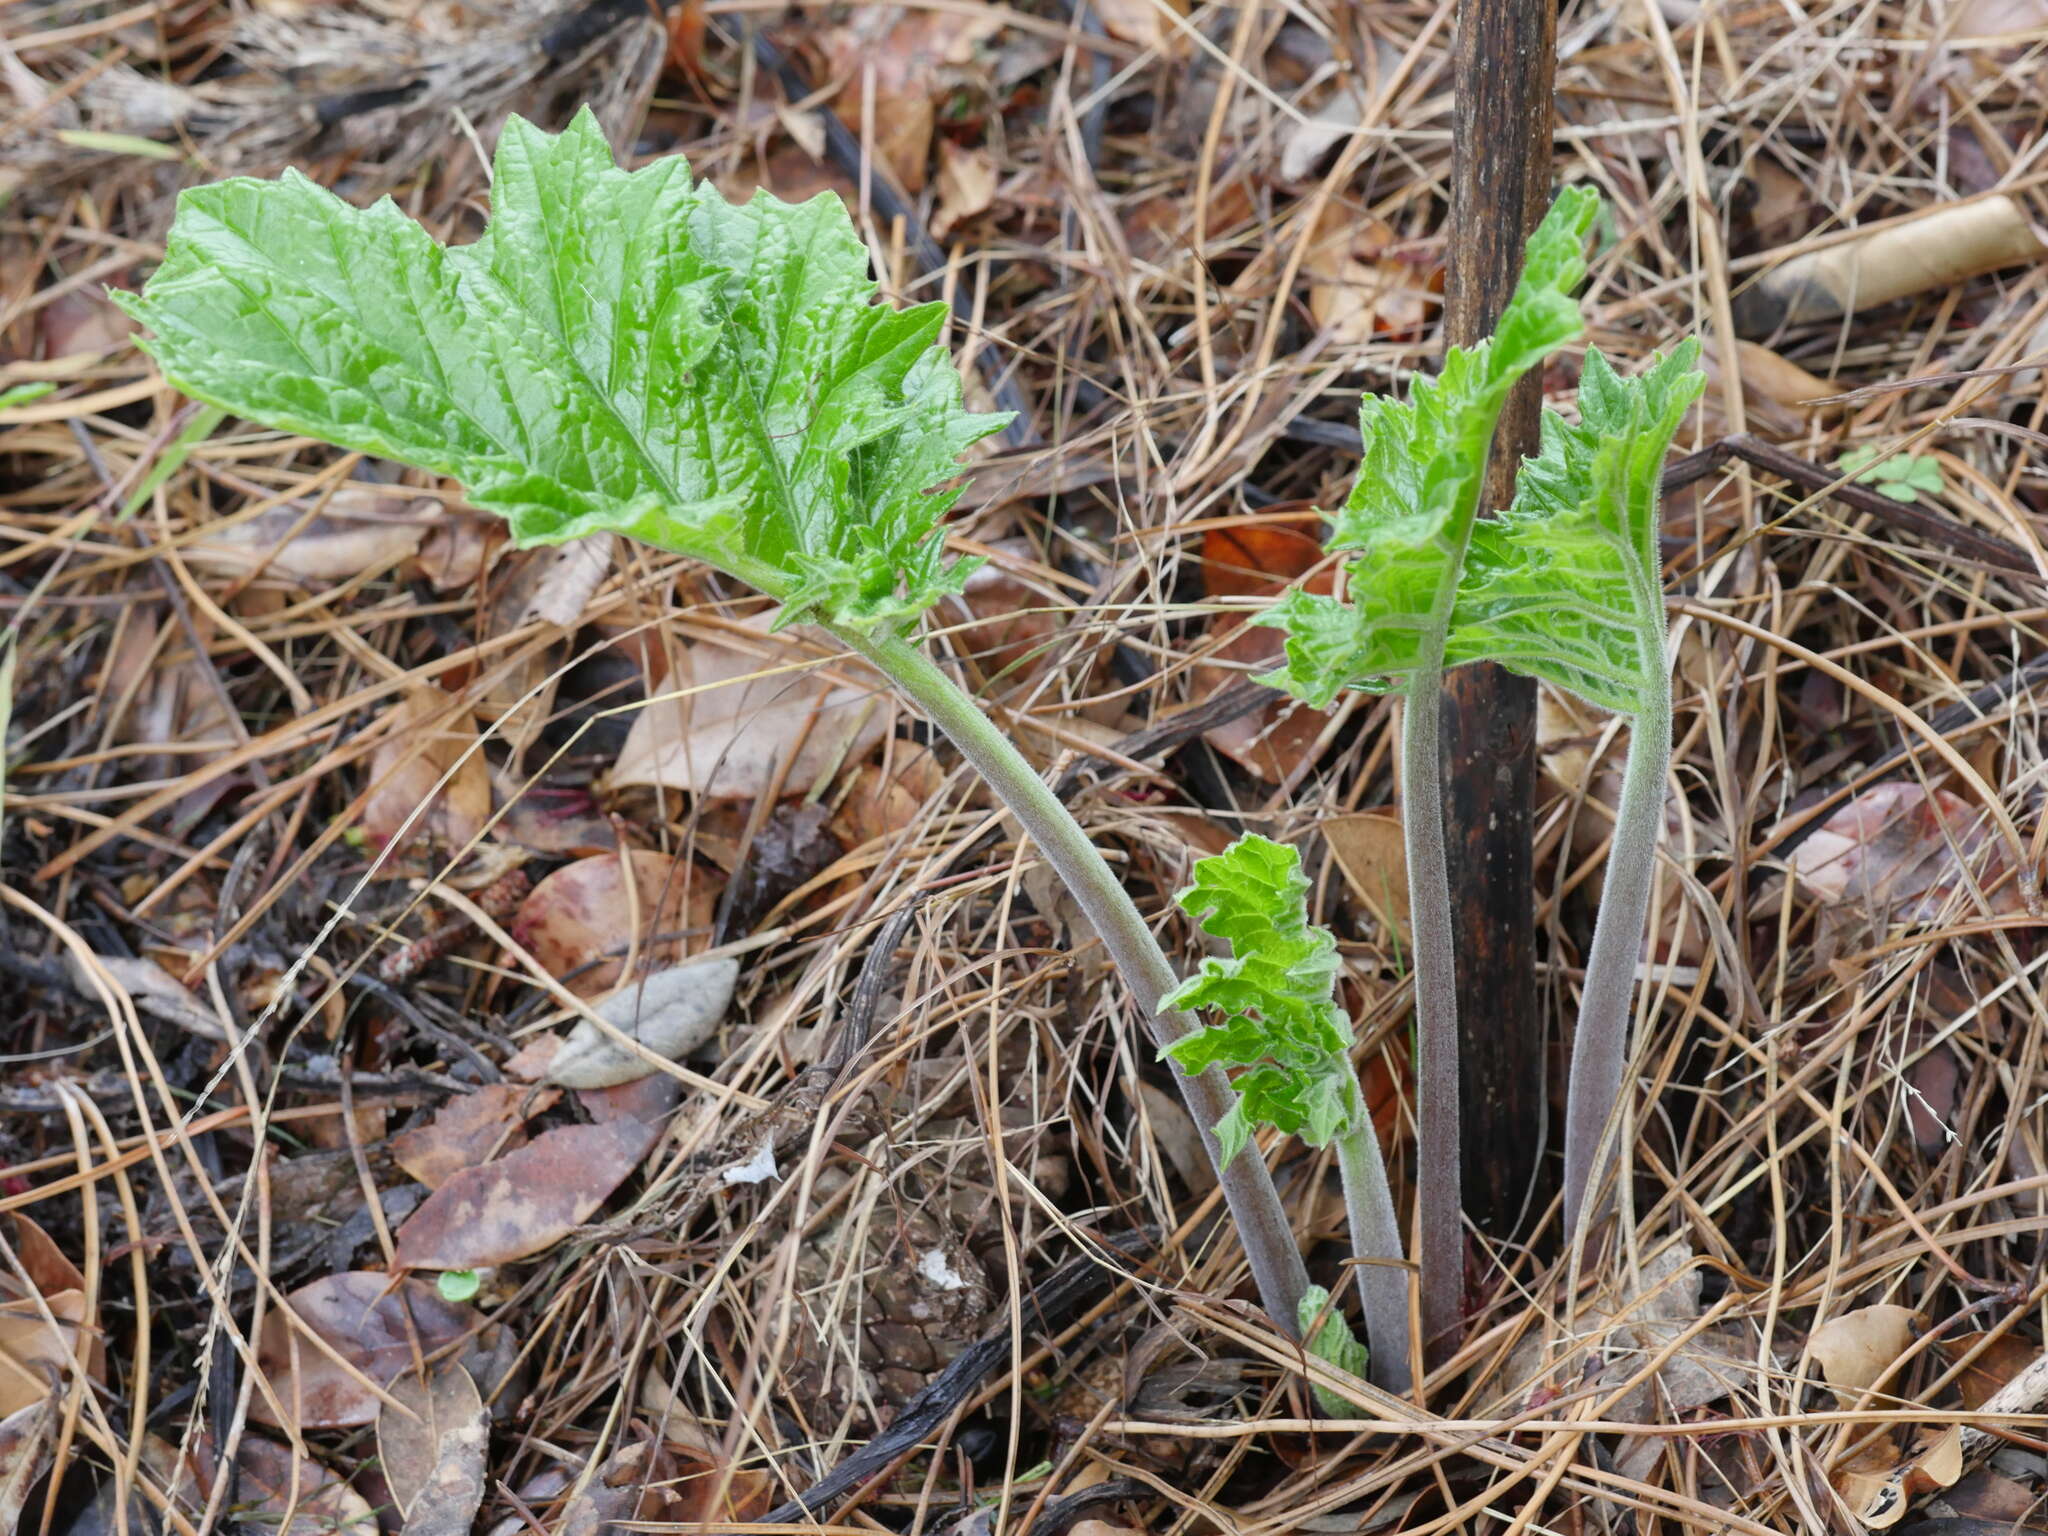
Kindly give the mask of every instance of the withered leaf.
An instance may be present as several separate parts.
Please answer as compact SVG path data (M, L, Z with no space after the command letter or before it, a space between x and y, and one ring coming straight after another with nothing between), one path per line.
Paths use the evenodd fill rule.
M424 1356L443 1348L480 1326L483 1319L472 1307L444 1300L431 1284L376 1272L352 1271L326 1276L294 1291L286 1299L294 1316L367 1379L381 1387L414 1364L413 1339ZM377 1421L379 1399L359 1380L295 1329L291 1318L274 1309L267 1314L258 1341L257 1362L287 1415L294 1415L301 1430L364 1425ZM277 1422L263 1394L252 1397L251 1416L269 1424Z
M450 1360L438 1365L423 1383L416 1372L406 1372L391 1384L391 1396L411 1411L410 1415L384 1405L377 1422L377 1440L382 1467L409 1536L466 1536L480 1505L485 1486L488 1421L474 1381L460 1363Z
M389 1143L393 1158L411 1176L434 1190L460 1171L485 1163L493 1154L513 1150L526 1143L522 1123L553 1105L559 1095L517 1084L485 1084L472 1092L449 1099L428 1122L396 1134Z
M632 1117L601 1124L560 1127L537 1136L529 1145L491 1163L457 1173L419 1207L398 1231L394 1267L401 1269L473 1269L513 1262L550 1248L588 1218L634 1170L659 1136L659 1128Z

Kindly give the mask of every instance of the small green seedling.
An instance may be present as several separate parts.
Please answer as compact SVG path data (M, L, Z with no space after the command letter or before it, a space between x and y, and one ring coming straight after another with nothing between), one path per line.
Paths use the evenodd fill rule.
M1632 381L1619 378L1596 350L1589 354L1580 389L1580 424L1545 413L1541 454L1523 464L1513 504L1495 521L1477 518L1485 467L1499 415L1515 382L1583 331L1574 292L1584 272L1583 247L1600 205L1592 191L1564 192L1528 242L1523 276L1490 342L1449 352L1438 378L1416 382L1406 402L1367 398L1360 417L1366 455L1349 501L1333 522L1330 547L1351 552L1342 597L1292 591L1258 620L1286 631L1286 665L1264 680L1323 707L1345 688L1403 692L1403 815L1414 940L1418 1050L1420 1253L1424 1337L1443 1338L1457 1323L1462 1275L1455 974L1439 768L1439 702L1445 668L1488 659L1634 717L1631 752L1575 1044L1567 1129L1567 1221L1578 1222L1596 1145L1618 1095L1635 966L1647 911L1669 745L1671 712L1656 523L1661 462L1686 408L1704 387L1691 341Z
M451 1270L442 1272L437 1276L436 1286L439 1296L451 1303L466 1303L477 1295L481 1287L481 1276L476 1270Z
M1211 934L1229 943L1230 956L1206 958L1197 973L1161 1000L1162 1010L1218 1011L1222 1020L1167 1045L1161 1052L1190 1074L1224 1065L1245 1068L1231 1081L1236 1102L1216 1128L1226 1162L1235 1160L1260 1126L1271 1126L1317 1147L1336 1144L1359 1275L1375 1379L1392 1391L1405 1392L1411 1383L1407 1287L1400 1235L1376 1134L1350 1056L1356 1037L1336 997L1338 959L1333 935L1307 920L1308 883L1297 850L1248 833L1221 853L1194 863L1194 883L1176 899ZM1311 1349L1344 1368L1362 1374L1364 1350L1353 1344L1357 1362L1322 1352L1318 1338L1339 1349L1348 1338L1341 1315L1334 1312L1310 1335L1311 1316L1324 1312L1325 1294L1300 1319Z
M1858 482L1871 485L1882 494L1902 503L1914 504L1921 494L1940 495L1946 487L1938 458L1904 453L1881 457L1883 450L1872 445L1854 449L1837 460L1837 467L1844 473L1854 475Z
M473 505L503 515L522 546L612 530L709 563L779 602L781 623L815 622L872 664L932 719L1005 802L1088 916L1136 997L1156 1000L1179 979L1134 902L1078 824L1009 740L916 641L922 613L964 583L973 562L948 559L939 531L966 448L1006 423L964 409L959 375L939 340L947 308L936 302L900 311L876 302L867 251L834 195L792 206L762 192L735 206L671 156L631 173L620 169L587 109L558 137L511 118L495 152L491 221L473 244L445 247L387 200L361 211L290 171L276 183L237 178L183 193L163 263L142 294L116 296L154 334L142 344L187 394L250 420L441 473L462 482ZM1264 1161L1230 1159L1205 1131L1264 1304L1277 1323L1293 1332L1307 1277ZM1213 1069L1179 1080L1198 1125L1213 1126L1231 1107L1228 1079ZM1146 1017L1156 1043L1166 1046L1195 1026L1171 1012Z

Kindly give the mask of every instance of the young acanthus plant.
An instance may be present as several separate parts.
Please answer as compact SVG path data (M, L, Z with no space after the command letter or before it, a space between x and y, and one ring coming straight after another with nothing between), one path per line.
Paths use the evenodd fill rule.
M1599 200L1589 189L1564 192L1528 242L1523 276L1492 340L1470 350L1452 348L1437 379L1416 382L1406 403L1368 397L1361 413L1365 457L1351 496L1332 524L1330 548L1350 551L1343 597L1293 591L1256 620L1286 631L1286 665L1263 680L1324 708L1345 687L1403 691L1402 787L1415 972L1420 1130L1417 1164L1424 1338L1443 1339L1457 1324L1462 1276L1455 975L1439 769L1439 709L1445 668L1491 659L1633 718L1631 748L1575 1042L1567 1119L1567 1224L1575 1232L1593 1177L1593 1154L1619 1094L1636 961L1646 918L1669 750L1671 713L1656 515L1662 460L1686 409L1704 387L1690 340L1635 379L1620 379L1596 350L1587 355L1576 426L1546 412L1539 455L1523 464L1513 504L1495 521L1476 518L1488 451L1510 387L1583 330L1574 293Z
M155 335L143 345L186 393L253 421L445 474L465 485L471 504L504 516L521 546L614 530L717 567L780 603L780 623L816 623L874 666L933 719L998 794L1075 897L1135 996L1150 1002L1178 980L1137 907L1074 819L1002 733L917 642L921 614L962 585L972 563L946 559L938 526L959 492L933 489L961 476L960 453L1006 421L964 410L958 373L938 339L947 310L937 302L899 311L875 302L867 252L836 196L792 206L762 192L735 206L672 157L623 172L587 109L558 137L510 119L495 152L492 219L473 244L445 247L387 200L360 211L292 172L276 182L235 179L183 193L163 264L140 295L117 296ZM1212 1133L1208 1142L1265 1306L1291 1332L1308 1281L1265 1163L1255 1156L1224 1161ZM1228 1078L1215 1068L1179 1080L1198 1125L1214 1126L1231 1108ZM1168 1046L1195 1026L1177 1013L1147 1016L1155 1042Z
M1336 999L1338 959L1333 935L1307 920L1308 885L1297 850L1248 833L1218 855L1196 861L1193 884L1176 899L1211 934L1229 943L1231 955L1204 959L1199 971L1160 1001L1163 1010L1219 1009L1224 1020L1171 1043L1161 1052L1190 1074L1225 1064L1246 1067L1231 1083L1238 1100L1216 1128L1225 1160L1235 1160L1261 1124L1272 1126L1318 1148L1335 1142L1359 1276L1373 1379L1391 1392L1406 1392L1411 1384L1407 1284L1399 1230L1376 1134L1350 1058L1355 1039L1348 1017ZM1356 1375L1366 1361L1338 1313L1328 1313L1328 1293L1313 1287L1302 1302L1298 1323L1313 1352ZM1324 1402L1331 1412L1345 1412L1342 1401Z

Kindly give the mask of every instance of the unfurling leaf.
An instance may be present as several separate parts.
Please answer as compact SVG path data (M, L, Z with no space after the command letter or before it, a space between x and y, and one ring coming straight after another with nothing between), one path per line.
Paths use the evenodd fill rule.
M1665 666L1658 507L1663 460L1686 412L1705 387L1696 342L1688 339L1637 376L1621 378L1597 350L1589 351L1580 383L1578 425L1545 411L1540 454L1523 462L1513 503L1497 520L1476 524L1453 612L1446 655L1448 665L1485 659L1552 683L1604 707L1634 713L1640 708L1644 670Z
M1270 1125L1320 1147L1348 1129L1362 1110L1348 1054L1354 1038L1348 1019L1335 1000L1337 961L1334 937L1307 921L1306 895L1309 887L1296 850L1249 833L1215 856L1195 862L1195 883L1176 899L1209 933L1230 942L1230 958L1205 958L1199 971L1161 1000L1165 1010L1219 1009L1226 1015L1219 1024L1188 1033L1162 1051L1189 1075L1218 1064L1249 1067L1231 1082L1239 1101L1216 1129L1227 1165L1259 1125Z
M1346 599L1294 590L1255 621L1287 631L1286 666L1261 680L1325 709L1345 686L1382 690L1400 685L1423 661L1422 635L1447 610L1478 507L1486 463L1498 418L1515 383L1584 328L1573 292L1584 273L1583 246L1598 207L1597 193L1579 187L1563 192L1528 243L1522 277L1493 338L1470 349L1451 347L1436 379L1417 379L1406 402L1368 396L1360 409L1365 455L1349 499L1332 526L1329 548L1359 551L1346 568Z
M964 410L959 377L937 341L944 304L897 310L875 302L866 251L836 196L790 206L763 192L735 206L673 156L631 173L619 169L587 108L559 137L510 118L495 154L493 218L475 243L444 247L388 200L360 211L292 171L276 182L234 179L182 193L165 261L142 294L115 297L156 334L142 344L184 391L256 421L422 467L461 480L474 504L507 517L520 544L554 543L609 529L710 562L783 601L784 621L813 617L856 627L899 624L960 587L968 567L944 561L935 530L955 494L930 489L960 474L959 453L1005 421Z
M1312 1285L1303 1293L1298 1310L1298 1325L1308 1353L1353 1377L1366 1378L1369 1358L1368 1348L1356 1338L1342 1312L1333 1304L1329 1293L1324 1287ZM1340 1418L1355 1412L1353 1403L1317 1384L1312 1388L1318 1405L1324 1413Z

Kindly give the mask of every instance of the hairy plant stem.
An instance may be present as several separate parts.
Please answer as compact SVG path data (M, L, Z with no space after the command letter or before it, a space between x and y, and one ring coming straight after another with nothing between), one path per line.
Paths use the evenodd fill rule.
M1137 1001L1152 1040L1162 1048L1198 1026L1179 1013L1160 1013L1156 1005L1180 980L1131 897L1077 822L999 728L920 646L897 637L880 638L834 627L836 637L879 670L925 711L1008 807L1081 907ZM1308 1282L1305 1268L1267 1167L1254 1147L1223 1166L1213 1127L1229 1113L1235 1098L1222 1069L1212 1068L1194 1077L1174 1072L1213 1163L1252 1270L1263 1305L1278 1327L1298 1335L1298 1307Z
M1408 684L1402 730L1402 789L1404 844L1409 887L1414 972L1418 1110L1417 1183L1421 1321L1424 1350L1453 1333L1461 1314L1463 1280L1461 1132L1455 956L1444 825L1440 755L1443 659L1450 599L1445 595L1420 643L1420 661ZM1448 566L1453 584L1463 559L1463 545Z
M1564 1231L1576 1251L1600 1213L1592 1205L1612 1149L1602 1145L1618 1103L1629 1054L1629 1033L1638 960L1642 953L1663 813L1671 743L1671 694L1661 595L1652 582L1650 591L1637 594L1637 611L1649 617L1640 637L1642 704L1634 718L1593 942L1588 959L1568 1081L1564 1182Z
M1373 1382L1392 1393L1406 1394L1413 1385L1410 1345L1408 1279L1401 1263L1403 1244L1374 1124L1361 1096L1353 1125L1336 1143L1354 1255L1363 1262L1358 1266L1358 1282L1370 1353L1369 1368Z

